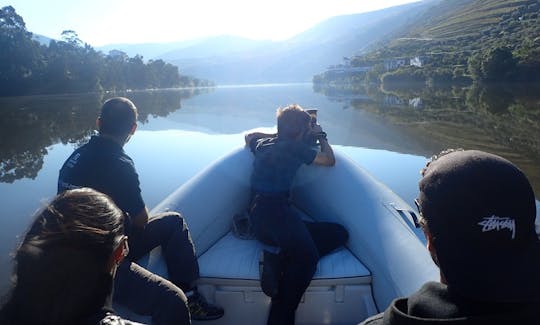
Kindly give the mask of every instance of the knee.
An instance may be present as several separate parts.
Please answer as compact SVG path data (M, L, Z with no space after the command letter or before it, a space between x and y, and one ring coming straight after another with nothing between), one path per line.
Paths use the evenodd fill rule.
M156 305L160 306L154 311L153 320L160 324L189 324L190 320L190 317L187 299L182 290L175 286L169 285L162 289L163 291L159 300ZM156 318L160 319L158 322Z
M160 218L170 226L174 228L175 229L179 228L187 230L187 224L185 220L181 214L177 212L167 212L163 214Z
M317 264L320 257L317 249L315 245L300 245L293 255L292 258L297 260L298 262L303 264L307 266L316 267Z

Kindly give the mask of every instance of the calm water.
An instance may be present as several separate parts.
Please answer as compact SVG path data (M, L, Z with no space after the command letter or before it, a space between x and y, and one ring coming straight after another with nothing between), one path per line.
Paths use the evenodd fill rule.
M197 91L176 90L128 93L140 110L139 130L125 148L135 161L139 174L144 197L148 206L153 206L212 161L243 144L243 133L254 128L275 128L275 109L291 102L319 109L319 120L335 149L344 152L386 184L412 205L417 192L418 171L430 156L446 148L480 149L499 154L515 162L531 179L536 193L540 193L540 97L504 92L500 90L490 93L485 90L394 90L390 93L382 93L376 90L359 90L344 92L321 90L314 92L310 84L228 87ZM74 95L0 99L0 206L4 209L0 224L0 293L5 291L11 269L9 254L15 247L20 233L27 228L32 213L55 194L58 169L69 154L92 134L100 102L111 95Z

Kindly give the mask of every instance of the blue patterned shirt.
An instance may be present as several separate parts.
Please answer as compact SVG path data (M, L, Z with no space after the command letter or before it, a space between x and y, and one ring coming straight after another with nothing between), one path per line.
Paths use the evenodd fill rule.
M253 172L251 176L251 182L252 188L255 193L266 194L288 194L296 173L302 164L312 164L318 152L304 142L285 139L281 139L277 137L271 138L253 139L249 144L251 150L255 156Z

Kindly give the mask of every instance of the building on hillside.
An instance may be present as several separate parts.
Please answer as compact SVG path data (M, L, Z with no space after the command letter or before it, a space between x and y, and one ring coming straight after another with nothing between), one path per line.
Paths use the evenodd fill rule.
M384 68L385 66L386 71L389 71L397 69L404 66L411 66L422 67L427 59L425 57L417 56L416 57L410 58L400 58L388 59L383 62Z
M408 65L410 61L406 58L395 58L397 59L393 59L385 60L383 63L384 66L386 71L394 70L399 68L400 67Z
M410 59L410 64L411 66L422 67L424 59L418 56Z

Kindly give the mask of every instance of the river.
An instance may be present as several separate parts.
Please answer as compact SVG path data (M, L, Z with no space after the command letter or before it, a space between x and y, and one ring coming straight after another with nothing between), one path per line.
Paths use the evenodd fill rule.
M437 91L422 90L406 91L401 89L384 92L371 90L339 91L324 89L315 91L311 84L277 84L232 86L193 90L157 90L121 94L132 99L139 110L138 130L124 149L134 159L140 178L143 197L150 208L211 162L235 148L243 145L243 133L256 128L270 130L275 128L275 108L291 103L318 109L318 118L334 148L346 154L414 206L420 170L431 156L447 148L481 149L501 155L516 163L529 177L538 196L540 192L540 100L538 96L501 95L501 90L490 93L476 89ZM86 141L93 132L100 103L113 94L64 95L0 98L0 205L3 211L0 221L0 294L6 290L11 269L10 254L30 222L32 213L55 195L58 171L64 161L75 148Z

